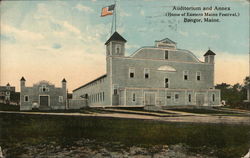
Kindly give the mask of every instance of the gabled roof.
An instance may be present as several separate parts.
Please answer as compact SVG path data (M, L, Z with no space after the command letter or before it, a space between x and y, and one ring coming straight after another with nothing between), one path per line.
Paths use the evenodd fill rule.
M159 42L171 44L175 44L177 43L173 41L168 38L166 38L161 40L157 40L154 42Z
M216 55L214 52L209 49L204 55L205 56L212 55Z
M106 45L110 42L112 41L116 41L127 42L118 32L114 32L112 36L106 41L105 45Z
M83 85L73 90L73 92L80 89L85 87L103 78L107 77L107 74L105 74L101 76Z
M26 81L24 77L22 77L20 81Z

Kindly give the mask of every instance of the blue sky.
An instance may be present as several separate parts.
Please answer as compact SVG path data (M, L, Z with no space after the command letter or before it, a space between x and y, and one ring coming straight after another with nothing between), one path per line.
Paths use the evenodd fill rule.
M19 79L23 76L26 78L28 86L40 80L48 80L59 86L61 79L65 77L69 82L69 91L105 73L105 41L109 38L112 18L112 16L100 17L102 7L113 4L113 0L78 0L42 1L2 1L0 6L1 10L1 70L0 84L3 85L9 82L13 85L19 87ZM155 40L163 39L167 37L176 42L178 48L190 50L203 61L203 55L209 48L217 54L216 59L216 68L215 79L216 83L226 82L231 83L242 82L248 71L249 35L249 3L245 0L180 0L176 1L170 0L117 0L117 31L128 41L126 45L126 54L129 55L142 46L153 45ZM211 6L230 7L232 13L236 12L241 14L239 17L230 17L220 18L221 22L217 23L184 23L182 17L168 17L164 14L172 11L173 6L194 6L207 7ZM174 13L182 13L187 11L174 11ZM225 70L225 67L231 68ZM199 13L204 11L196 11Z

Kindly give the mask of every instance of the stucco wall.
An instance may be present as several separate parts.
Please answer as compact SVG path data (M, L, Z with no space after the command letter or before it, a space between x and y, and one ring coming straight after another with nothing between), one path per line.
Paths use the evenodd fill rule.
M66 97L66 87L60 88L53 85L51 85L44 83L40 83L42 84L36 84L32 86L34 87L29 87L21 86L20 101L20 110L30 110L32 109L32 105L33 103L37 103L39 108L40 105L40 96L48 96L49 100L49 108L52 109L65 109L66 107L67 98ZM49 89L44 92L39 88L43 86L44 85ZM63 98L62 102L59 102L59 96L63 96ZM24 100L26 95L27 97L28 95L29 99L27 102Z

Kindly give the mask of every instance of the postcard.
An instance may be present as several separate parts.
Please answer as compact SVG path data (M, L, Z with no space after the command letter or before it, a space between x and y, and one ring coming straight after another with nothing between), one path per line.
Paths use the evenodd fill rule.
M249 157L250 151L250 79L249 12L249 0L109 0L55 0L51 1L41 0L1 0L0 68L0 157L149 157L217 157L222 158Z

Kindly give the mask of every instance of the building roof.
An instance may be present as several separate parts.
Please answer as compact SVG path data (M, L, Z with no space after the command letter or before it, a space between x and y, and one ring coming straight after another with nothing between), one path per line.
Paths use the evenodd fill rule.
M65 78L63 78L62 82L67 82Z
M127 42L118 32L114 32L112 36L106 41L105 45L106 45L110 42L112 41L116 41Z
M216 55L214 52L209 49L204 55L205 56L212 55Z
M103 78L107 77L107 74L105 74L101 76L83 85L73 90L73 92L87 86L87 85L91 85L90 84L95 82Z
M154 42L159 42L171 44L175 44L177 43L173 41L168 38L166 38L161 40L157 40Z
M24 77L22 77L20 81L26 81Z

